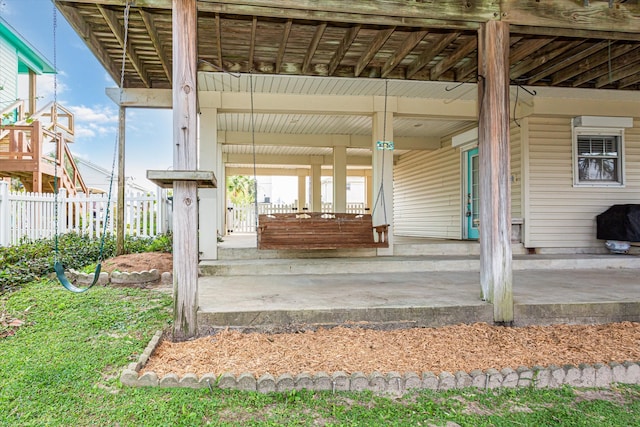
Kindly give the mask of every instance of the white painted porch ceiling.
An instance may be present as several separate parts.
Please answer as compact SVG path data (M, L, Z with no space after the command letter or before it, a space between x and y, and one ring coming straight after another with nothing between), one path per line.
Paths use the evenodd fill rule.
M206 73L202 72L198 74L199 90L222 92L245 92L307 95L313 103L313 95L385 96L385 89L388 96L438 99L454 102L458 100L474 100L476 96L476 84L459 85L454 83L392 80L386 82L380 79L317 77L270 75L233 75L225 73ZM285 155L331 155L331 148L313 147L305 147L303 136L316 134L371 135L372 121L371 116L353 115L321 115L278 113L260 114L256 113L252 116L256 133L270 133L297 134L301 135L301 147L281 146L256 146L256 154ZM444 137L469 126L472 122L410 117L396 117L393 123L393 137ZM219 131L240 132L251 132L252 115L240 113L219 113L218 118L218 127ZM254 149L250 146L234 145L223 145L223 152L238 154L252 154ZM349 149L347 153L351 156L369 156L371 151L359 149Z

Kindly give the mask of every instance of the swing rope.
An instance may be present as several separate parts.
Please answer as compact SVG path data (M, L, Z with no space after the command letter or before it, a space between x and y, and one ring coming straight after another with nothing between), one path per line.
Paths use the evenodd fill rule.
M389 150L384 149L382 153L382 158L381 175L380 184L372 212L372 217L374 216L379 202L380 202L383 210L384 218L384 223L388 225L386 206L385 196L384 189L385 165L386 161L386 151ZM386 132L387 110L388 86L388 80L385 80L384 105L383 130L383 136L382 140L384 144L386 141Z
M61 168L64 157L59 158L60 149L59 149L62 139L60 135L57 136L57 146L54 167L54 221L55 225L54 250L54 269L58 280L64 288L75 293L82 293L87 291L95 285L99 280L104 253L105 239L109 220L112 195L113 181L116 162L116 154L118 143L119 135L116 135L108 195L99 250L99 255L92 282L86 287L80 288L71 283L65 275L64 268L60 259L58 222L59 218L58 212L59 208L58 197L59 193L58 182L58 161L61 161ZM126 49L128 38L130 4L127 0L124 13L124 35L120 81L119 105L122 105L125 70ZM56 70L54 74L54 112L53 117L57 120L57 15L56 0L53 0L53 42L54 70Z

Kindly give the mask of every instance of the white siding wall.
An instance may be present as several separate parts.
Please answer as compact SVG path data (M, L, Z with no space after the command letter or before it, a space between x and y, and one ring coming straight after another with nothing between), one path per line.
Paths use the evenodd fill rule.
M624 188L600 187L589 188L583 187L573 188L571 117L531 117L529 121L528 155L529 185L528 215L525 220L525 246L533 248L602 248L603 242L596 239L596 216L614 204L640 203L640 120L636 118L632 129L625 129L625 170L626 180Z
M3 39L0 39L0 87L3 87L0 91L0 110L2 110L15 101L17 97L17 84L18 62L16 51Z
M512 218L522 218L522 159L521 130L520 126L512 125L510 132L511 169L511 214Z
M459 150L450 147L450 139L449 146L432 152L423 152L417 151L401 156L394 168L394 234L402 236L427 237L457 239L462 239L461 198L461 159Z

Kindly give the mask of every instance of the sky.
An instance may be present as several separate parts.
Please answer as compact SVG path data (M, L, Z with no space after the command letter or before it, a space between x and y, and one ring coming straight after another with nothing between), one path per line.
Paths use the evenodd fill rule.
M75 142L69 146L74 155L111 171L118 129L118 107L105 93L105 88L118 86L107 73L85 44L69 25L61 14L57 12L56 42L54 50L54 16L52 0L0 0L0 16L34 47L58 69L56 97L59 103L74 113L75 125ZM147 169L170 169L172 165L172 110L153 110L128 108L126 120L126 148L125 177L152 191L156 187L145 178ZM38 106L42 107L54 99L53 76L38 76Z

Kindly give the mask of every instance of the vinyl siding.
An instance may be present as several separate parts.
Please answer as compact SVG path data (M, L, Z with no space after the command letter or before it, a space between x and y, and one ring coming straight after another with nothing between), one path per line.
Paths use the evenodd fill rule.
M579 248L602 247L602 242L596 239L596 224L595 217L613 204L640 203L640 120L636 118L634 122L634 128L625 130L625 154L623 160L625 164L625 184L624 188L608 187L573 187L571 117L530 117L529 122L529 146L528 211L525 223L525 246L541 248Z
M395 166L394 173L394 233L402 236L462 239L462 161L460 148L452 148L448 139L447 147L431 152L411 152L401 157ZM511 135L512 217L522 218L522 187L521 146L520 129L514 125Z
M510 132L511 173L511 214L512 218L522 218L523 213L522 208L522 155L521 132L521 128L516 125L512 125Z
M0 110L2 110L17 99L17 87L18 59L15 49L3 39L0 39L0 87L3 87L0 91Z
M432 152L414 151L401 156L394 169L394 234L404 236L462 239L461 200L461 159L459 149L450 147L450 139L449 146Z

